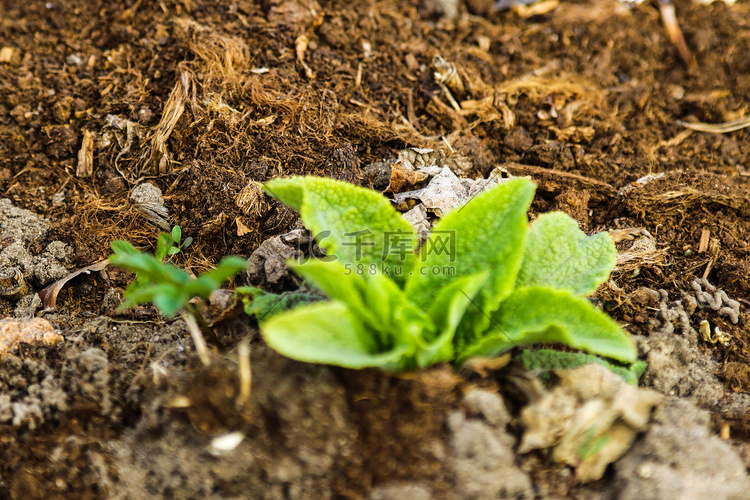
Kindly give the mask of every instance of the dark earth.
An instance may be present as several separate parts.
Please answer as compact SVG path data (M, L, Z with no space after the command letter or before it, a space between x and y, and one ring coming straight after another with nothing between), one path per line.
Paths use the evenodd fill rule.
M35 262L26 296L0 298L1 318L44 317L65 340L54 342L21 341L0 354L0 498L700 498L744 498L750 455L750 336L746 328L750 295L750 130L706 133L684 126L730 122L747 117L750 106L750 4L680 0L673 5L690 57L670 40L658 1L634 6L616 1L547 1L526 8L496 10L491 0L440 1L204 0L49 2L0 1L0 197L10 201L0 207L0 264L10 269L14 244ZM134 188L145 181L161 188L169 219L195 242L172 261L198 275L229 254L249 257L265 240L302 226L295 213L257 190L258 183L289 174L323 175L377 188L369 164L393 160L407 147L439 149L471 160L462 177L487 177L498 165L511 175L529 175L539 186L531 214L563 209L588 232L611 230L620 251L618 268L593 299L640 341L641 356L652 364L640 384L665 394L665 402L630 452L595 482L577 481L575 467L557 464L545 450L517 454L521 409L537 398L541 385L517 362L453 370L447 366L399 375L309 365L287 360L264 346L254 320L218 305L210 312L226 352L214 351L210 367L201 364L182 320L168 320L146 305L118 313L117 306L132 275L111 267L75 277L59 292L54 310L43 310L31 297L56 279L109 257L111 240L123 239L150 251L160 230L129 198ZM708 446L686 449L696 437L675 437L674 463L704 457L698 465L673 465L669 488L633 480L660 452L643 450L654 436L668 436L673 420L696 414L692 422L727 460L711 457ZM737 321L709 306L670 315L700 277L742 305ZM253 388L248 398L241 394L237 344L250 338ZM724 485L713 464L725 471L737 466L736 489L679 489L696 477ZM224 450L212 440L233 431L244 438L236 448ZM450 79L436 80L436 55L456 72ZM24 223L24 232L10 231L11 221L35 215L48 222ZM703 319L726 336L699 334ZM295 286L290 279L278 282L275 292ZM233 284L254 283L248 274Z

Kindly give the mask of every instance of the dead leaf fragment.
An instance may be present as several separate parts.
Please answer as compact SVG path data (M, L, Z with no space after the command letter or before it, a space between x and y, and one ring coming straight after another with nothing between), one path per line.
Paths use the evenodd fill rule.
M237 236L243 236L251 232L251 230L241 221L239 217L235 218L235 223L237 227Z
M297 61L301 64L305 71L305 75L309 81L310 80L314 79L314 73L312 69L306 64L305 59L305 55L310 41L308 35L302 34L296 38L295 43L295 50L297 58Z
M557 139L563 141L569 141L577 143L584 142L589 142L595 137L595 129L592 127L580 127L572 126L561 128L553 126L549 127L555 134Z
M423 187L426 182L429 178L429 174L423 171L415 171L402 167L397 164L393 164L391 171L391 175L390 182L385 191L385 194L398 193L405 191L414 190Z
M526 19L532 17L546 14L556 9L559 5L559 0L543 0L539 2L534 2L530 5L526 5L522 3L516 5L511 9L520 17Z
M108 259L103 260L95 263L73 272L51 284L38 293L45 310L51 310L55 308L57 297L61 289L71 280L81 274L88 274L105 269L109 263Z
M167 142L184 111L187 104L196 105L197 86L195 74L185 64L181 64L178 69L179 79L175 84L169 97L164 107L160 121L150 133L150 154L143 166L152 169L156 165L158 173L163 174L170 172L174 162L167 146Z
M688 67L695 67L697 63L695 59L687 45L685 38L678 22L674 4L670 1L659 1L659 8L665 28L671 41L676 47L681 58Z
M745 128L750 127L750 117L745 117L737 120L715 124L699 122L693 123L689 123L681 121L677 121L677 124L694 131L713 133L727 133L737 131Z
M554 371L560 379L559 385L522 410L521 419L526 429L518 452L525 453L535 449L552 448L552 456L555 461L576 467L576 477L583 483L601 479L608 465L623 455L630 447L639 432L647 428L653 408L661 402L662 396L654 391L632 386L603 366L591 363L576 369Z

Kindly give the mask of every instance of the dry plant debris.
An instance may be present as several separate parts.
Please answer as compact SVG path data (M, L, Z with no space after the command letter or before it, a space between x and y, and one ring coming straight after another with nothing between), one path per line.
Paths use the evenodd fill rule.
M168 209L164 206L164 202L161 190L153 184L144 182L135 187L130 195L130 199L134 204L135 208L145 216L148 221L165 231L170 231L171 227L167 219L169 215Z
M576 478L584 483L601 479L607 466L623 455L630 447L639 432L647 429L652 409L662 401L662 396L654 391L633 387L601 365L590 363L575 369L554 371L560 380L558 385L521 411L521 421L525 428L519 451L523 454L535 449L552 448L552 458L557 462L576 467Z
M636 274L644 266L658 266L664 263L668 253L668 248L658 248L656 244L656 240L649 232L642 228L618 230L609 232L618 245L617 265L614 271L623 275L630 274ZM625 243L629 240L632 240L636 237L632 243Z

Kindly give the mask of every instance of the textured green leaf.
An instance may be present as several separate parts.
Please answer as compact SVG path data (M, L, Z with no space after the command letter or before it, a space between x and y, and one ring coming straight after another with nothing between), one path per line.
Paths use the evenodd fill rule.
M616 262L616 249L612 240L608 233L600 233L588 236L580 230L576 221L563 212L554 212L541 215L532 223L528 242L518 277L517 286L542 286L559 289L566 289L577 295L587 296L594 292L599 285L607 280Z
M262 332L269 345L283 354L299 360L353 367L377 366L390 370L413 369L448 360L464 361L469 356L491 356L519 345L556 342L623 361L634 361L636 352L632 340L612 319L575 294L589 293L607 277L612 266L614 247L606 234L587 238L572 220L561 214L544 215L529 229L527 213L536 186L527 179L512 179L475 198L463 208L445 215L425 244L418 259L408 252L392 252L389 237L397 236L410 250L416 241L412 230L383 197L371 191L329 179L297 178L273 180L266 191L299 210L306 225L315 233L320 245L332 256L332 261L309 261L303 264L289 263L296 272L327 294L333 301L296 308L262 322ZM406 277L394 277L401 271Z
M317 288L324 292L329 298L346 303L352 312L357 315L365 324L372 325L376 323L375 316L366 304L365 299L367 284L363 277L353 272L338 261L326 261L315 259L311 259L299 264L291 261L287 263L295 272Z
M425 308L431 304L441 289L459 277L472 275L485 270L491 273L478 297L478 302L485 311L492 312L504 297L510 294L520 266L528 228L527 211L533 198L535 184L527 179L514 179L503 183L477 196L461 208L448 213L435 227L430 237L423 246L417 267L407 283L406 291L416 304ZM454 250L444 251L446 238L453 238Z
M551 370L576 368L592 362L603 365L632 385L637 385L647 366L647 362L639 360L629 365L625 365L611 362L594 355L578 352L565 352L548 349L524 349L516 359L520 360L527 370L535 371L543 380L547 380Z
M489 273L485 271L474 275L461 277L442 288L427 313L427 317L431 319L435 326L433 336L424 336L431 331L425 328L423 335L424 339L417 352L417 363L421 368L439 362L452 360L454 355L453 340L458 325L464 316L465 311L471 305L472 301L486 281Z
M397 350L378 354L374 345L367 342L367 335L363 331L363 327L344 304L339 302L325 302L297 308L273 317L261 325L261 333L270 347L287 357L301 361L335 365L351 368L360 368L381 366L397 366L404 353Z
M267 193L299 211L304 223L312 232L321 247L330 255L335 255L344 264L384 267L391 269L402 267L405 273L414 263L418 241L413 229L391 205L387 199L377 192L334 179L311 177L294 177L283 179L275 179L267 183L264 188Z
M302 264L289 263L290 267L309 282L321 290L332 299L345 303L352 313L356 315L370 334L379 350L388 350L399 344L415 344L423 329L431 327L432 323L429 318L422 313L408 312L408 319L400 317L402 308L409 306L409 299L391 278L378 273L361 275L351 266L346 266L337 261L326 261L311 259Z
M140 282L144 283L148 282L153 283L171 283L177 285L186 285L191 279L188 273L183 270L172 265L163 263L152 255L141 253L136 251L136 253L116 253L109 258L111 264L129 271L136 273Z
M155 254L156 259L163 262L166 257L174 242L172 238L169 234L163 232L158 235L157 246Z
M130 255L139 253L137 249L130 243L126 241L122 240L116 240L111 243L111 247L116 255Z
M605 313L595 308L588 300L573 295L569 292L536 287L516 289L502 304L499 310L492 315L491 329L483 335L480 340L457 353L460 362L471 356L489 357L519 346L541 343L558 343L624 362L633 362L636 358L635 344L630 336L624 331Z
M262 323L274 316L288 310L301 306L318 302L325 300L323 296L297 292L286 292L279 294L269 292L253 287L236 287L235 294L243 300L245 313L249 316L255 315L258 322Z
M490 273L484 286L475 299L477 307L469 308L458 327L454 344L460 349L465 345L474 342L487 327L489 322L487 315L496 309L502 299L511 293L520 267L528 231L527 211L533 198L535 184L527 179L514 179L505 182L477 196L463 207L449 213L437 224L428 240L423 246L414 273L409 278L406 285L407 293L413 302L424 309L428 308L443 288L459 277L472 275L486 270ZM453 242L453 248L446 253L446 241L450 246L450 238Z

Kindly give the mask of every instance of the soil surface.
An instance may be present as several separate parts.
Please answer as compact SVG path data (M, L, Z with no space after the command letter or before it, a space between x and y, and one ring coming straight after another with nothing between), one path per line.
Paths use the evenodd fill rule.
M685 58L670 40L657 2L634 6L616 1L546 1L531 7L497 11L492 0L349 1L289 0L87 2L6 0L0 3L0 199L0 314L20 332L20 319L37 316L55 329L20 333L0 354L0 498L24 498L627 498L744 497L750 460L750 337L747 333L750 262L750 131L741 128L724 134L694 131L685 124L730 122L748 116L750 95L750 3L676 1L674 6L690 55ZM296 363L265 348L254 321L216 304L216 328L228 351L214 354L210 367L201 364L182 320L167 320L149 307L115 311L132 276L109 266L76 276L59 291L54 309L45 310L34 294L61 277L106 259L116 238L150 250L162 226L178 225L195 243L173 261L197 275L229 254L250 257L265 241L301 226L297 214L258 191L258 182L296 174L322 175L382 189L375 173L408 147L440 149L444 159L461 158L460 177L487 177L500 166L506 175L529 175L539 186L531 213L565 210L588 232L610 230L618 243L618 268L594 300L639 339L641 356L651 364L640 383L665 395L648 428L600 480L583 485L574 466L557 464L547 451L518 452L521 410L547 390L517 363L456 371L446 366L401 376ZM242 395L237 344L251 339L252 392ZM280 291L297 284L289 275L259 277L251 274L236 279ZM145 182L160 188L169 217L158 215L160 201L133 200L132 193Z

